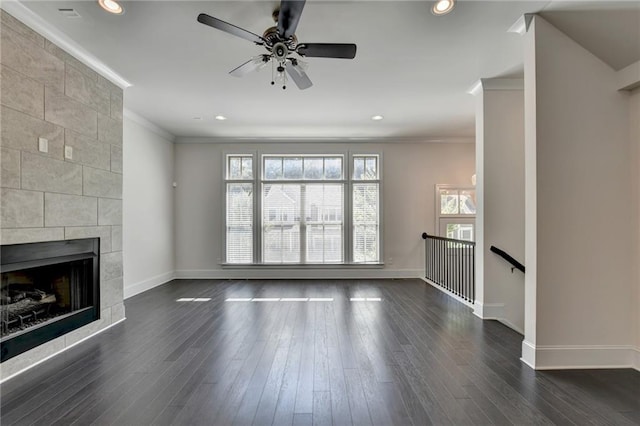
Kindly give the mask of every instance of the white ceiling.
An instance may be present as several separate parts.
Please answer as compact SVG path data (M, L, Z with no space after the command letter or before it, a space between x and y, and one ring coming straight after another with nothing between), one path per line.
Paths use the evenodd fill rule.
M431 1L309 1L306 5L296 34L300 42L353 42L359 46L355 60L310 58L308 72L315 86L302 92L291 83L286 91L271 85L271 67L240 79L227 75L229 71L255 55L263 52L263 48L196 22L197 15L203 12L259 34L272 24L271 13L279 1L146 1L124 2L125 14L121 16L108 15L93 1L31 1L23 4L133 85L125 90L125 106L178 137L255 138L360 138L403 137L430 140L468 138L474 136L474 99L465 92L480 78L520 75L522 66L522 37L506 31L524 13L544 11L545 17L616 69L640 60L640 11L640 2L572 2L564 3L513 1L506 2L462 1L451 14L439 18L430 13ZM73 7L82 17L71 19L62 16L57 9ZM369 118L376 114L384 115L384 121L374 122ZM217 114L228 116L226 121L213 120Z

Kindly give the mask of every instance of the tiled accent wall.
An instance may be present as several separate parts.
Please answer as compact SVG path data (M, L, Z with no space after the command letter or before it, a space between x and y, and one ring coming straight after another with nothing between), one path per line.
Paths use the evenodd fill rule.
M123 91L91 69L4 11L1 11L0 100L0 164L0 243L7 244L96 237L101 239L101 274L100 281L101 319L84 327L2 363L0 378L5 378L58 351L124 318L122 248L122 175ZM39 151L39 137L48 138L48 153ZM65 159L64 146L73 147L73 159Z

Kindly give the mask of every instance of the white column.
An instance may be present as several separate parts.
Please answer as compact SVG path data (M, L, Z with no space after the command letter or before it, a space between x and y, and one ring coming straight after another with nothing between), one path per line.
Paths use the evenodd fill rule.
M470 92L476 96L476 190L478 209L476 220L476 301L474 313L484 319L497 319L520 333L524 333L524 276L518 269L512 272L511 265L489 250L492 245L504 250L520 262L524 262L524 105L523 79L481 79Z

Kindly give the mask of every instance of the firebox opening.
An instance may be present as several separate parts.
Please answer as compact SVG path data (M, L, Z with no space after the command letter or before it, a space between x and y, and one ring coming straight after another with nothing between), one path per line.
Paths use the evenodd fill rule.
M33 268L1 274L0 299L1 336L5 337L51 320L57 317L91 306L93 298L92 287L84 285L91 272L91 260L81 260L59 264Z

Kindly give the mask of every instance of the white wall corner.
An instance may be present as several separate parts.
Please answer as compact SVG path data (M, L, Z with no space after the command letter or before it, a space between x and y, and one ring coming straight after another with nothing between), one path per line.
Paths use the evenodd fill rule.
M82 47L41 17L32 11L18 0L3 0L1 5L4 10L55 44L80 61L94 70L107 79L121 88L125 89L132 86L132 84L109 67L103 62Z
M530 367L536 370L536 349L535 345L523 339L522 346L522 350L521 361Z
M176 277L176 273L173 270L168 272L155 276L140 282L129 285L125 283L124 290L124 299L127 299L131 297L156 287L164 284L172 280Z
M524 35L529 29L532 21L535 14L527 13L521 16L506 32L512 33L516 33L520 35Z
M618 84L618 90L626 90L631 91L635 89L640 87L640 60L624 68L617 71L616 76Z
M504 316L504 304L500 303L484 303L476 301L474 304L474 314L480 318L487 320L503 320Z
M142 126L166 140L172 143L175 143L177 137L169 132L136 113L131 110L124 108L123 113L124 117L129 119L134 122Z

